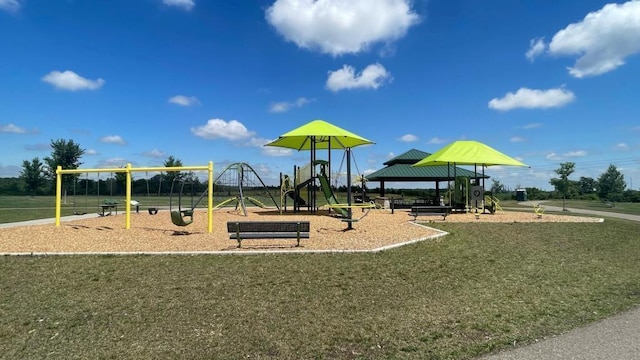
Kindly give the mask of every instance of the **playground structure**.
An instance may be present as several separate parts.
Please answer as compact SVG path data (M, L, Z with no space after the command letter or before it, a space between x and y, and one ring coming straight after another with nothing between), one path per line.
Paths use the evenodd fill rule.
M366 216L371 209L377 207L373 202L348 203L340 203L332 189L330 179L328 175L329 162L325 160L315 160L303 167L294 166L294 180L287 175L280 174L281 181L280 186L281 191L280 196L281 203L280 212L286 211L287 198L293 199L294 212L299 212L302 207L307 206L312 213L315 209L312 204L315 204L316 189L320 190L326 201L326 206L336 213L341 220L350 223L359 221ZM354 218L352 209L358 208L363 210L364 214L358 218ZM361 179L361 183L365 182Z
M255 170L248 163L238 162L226 166L215 179L215 190L216 194L226 194L225 197L221 196L217 201L217 205L212 209L216 210L230 205L234 205L236 211L241 210L244 216L247 216L246 201L252 202L250 203L261 208L267 208L266 202L270 200L274 204L276 208L280 208L264 183Z
M446 194L445 202L449 204L454 212L479 212L483 213L487 211L492 214L502 210L499 204L499 200L490 194L485 192L484 185L478 184L479 178L474 179L464 176L456 176L454 179L453 189L449 189Z
M176 172L183 171L207 171L208 175L208 190L203 194L201 198L206 195L208 199L207 206L208 228L210 234L213 230L213 217L212 213L213 207L213 163L209 162L208 166L193 166L171 167L145 167L133 168L129 163L123 168L118 168L84 169L80 168L74 169L63 169L59 165L56 170L56 187L55 226L60 228L62 181L64 175L75 174L112 172L113 173L126 173L126 192L125 221L125 229L130 229L131 211L129 204L131 204L131 186L132 180L131 173L135 172L164 171L172 171ZM178 212L180 216L180 209Z

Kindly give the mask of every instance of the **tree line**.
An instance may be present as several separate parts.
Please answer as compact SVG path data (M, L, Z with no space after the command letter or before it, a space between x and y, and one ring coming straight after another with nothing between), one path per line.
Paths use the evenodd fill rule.
M554 171L557 176L549 180L550 185L554 186L554 191L544 191L534 187L525 189L529 200L535 200L563 199L563 208L567 199L592 200L598 200L610 203L614 207L616 202L640 202L640 191L630 189L626 189L626 183L624 179L624 175L612 164L596 179L589 177L581 177L577 180L573 180L569 178L575 171L576 164L572 162L560 163L560 167ZM494 179L491 188L491 192L495 194L505 193L504 186L498 181Z
M81 148L79 144L70 139L53 139L50 144L52 151L50 155L42 159L38 157L23 161L21 173L18 178L0 178L0 195L55 195L56 171L58 166L64 169L78 169L83 163L81 159L86 150ZM181 186L174 191L201 193L206 189L206 184L203 184L193 172L170 171L148 177L132 180L132 194L149 194L161 195L170 193L173 186ZM63 176L62 187L65 194L114 196L125 194L126 184L126 172L113 172L103 178L91 179L87 175L79 174L67 174ZM163 163L162 167L183 167L182 161L170 155Z
M548 182L554 187L554 191L546 191L533 187L526 187L528 200L569 199L599 200L609 202L613 205L617 202L640 202L640 191L627 189L623 174L612 164L596 179L581 176L577 181L569 178L575 171L576 164L572 162L564 162L555 170L556 176ZM41 159L37 157L23 161L22 170L18 178L0 178L0 195L53 195L55 191L56 170L59 165L64 169L78 169L82 164L81 159L86 150L81 148L79 144L70 139L57 139L50 142L52 150L51 155ZM206 184L201 182L192 172L169 171L149 177L132 180L132 194L160 195L169 194L177 181L186 188L175 190L188 193L202 193L206 188ZM126 184L126 172L110 173L105 179L89 179L87 175L77 174L64 175L62 184L65 194L94 195L124 195ZM499 180L493 179L489 192L501 199L515 199L515 193L507 190ZM399 194L407 196L432 196L434 189L386 189L389 194ZM170 155L163 163L164 167L183 167L182 161ZM355 186L352 191L360 191Z

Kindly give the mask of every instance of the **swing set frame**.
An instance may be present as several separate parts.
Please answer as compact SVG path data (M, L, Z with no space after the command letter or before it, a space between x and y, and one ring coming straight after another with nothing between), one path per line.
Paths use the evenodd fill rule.
M213 162L210 161L207 166L192 166L170 167L143 167L133 168L129 162L124 168L115 168L85 169L81 168L73 169L63 169L59 165L56 170L56 186L55 227L60 227L61 223L61 213L62 179L63 175L70 174L97 173L106 172L119 173L126 172L126 204L130 204L131 200L131 190L132 179L131 172L170 171L207 171L208 175L208 204L207 208L208 228L207 233L213 233ZM125 229L130 229L131 211L130 206L125 206Z

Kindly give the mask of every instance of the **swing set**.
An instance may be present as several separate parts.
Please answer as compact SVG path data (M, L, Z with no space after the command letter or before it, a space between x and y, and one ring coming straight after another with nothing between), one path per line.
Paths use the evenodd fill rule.
M129 164L122 168L84 169L80 168L74 169L63 169L59 165L56 170L56 177L55 226L59 228L61 223L62 191L63 175L74 174L82 174L87 173L87 178L89 173L99 173L103 172L118 173L126 172L126 204L131 204L131 196L132 172L167 171L179 172L180 171L207 171L208 175L208 190L201 196L200 201L207 195L208 201L207 205L208 231L210 234L213 230L213 163L209 162L208 166L154 167L146 167L134 168ZM181 226L185 226L193 222L184 219L183 216L187 213L183 213L181 207L181 192L178 196L178 214L181 220L173 223L176 225ZM130 215L131 213L130 206L125 206L125 229L130 229ZM85 192L88 196L88 181L85 187Z

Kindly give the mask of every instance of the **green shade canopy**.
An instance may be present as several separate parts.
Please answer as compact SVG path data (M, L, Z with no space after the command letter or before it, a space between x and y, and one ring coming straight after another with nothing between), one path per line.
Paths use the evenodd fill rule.
M482 143L475 141L455 141L427 157L414 164L413 166L422 166L445 165L451 164L460 165L476 165L489 166L498 165L521 166L527 167L527 165L504 154Z
M264 145L294 149L299 151L303 150L320 149L345 149L367 144L374 144L374 142L322 120L314 120L306 124L288 132L280 136L275 140Z

